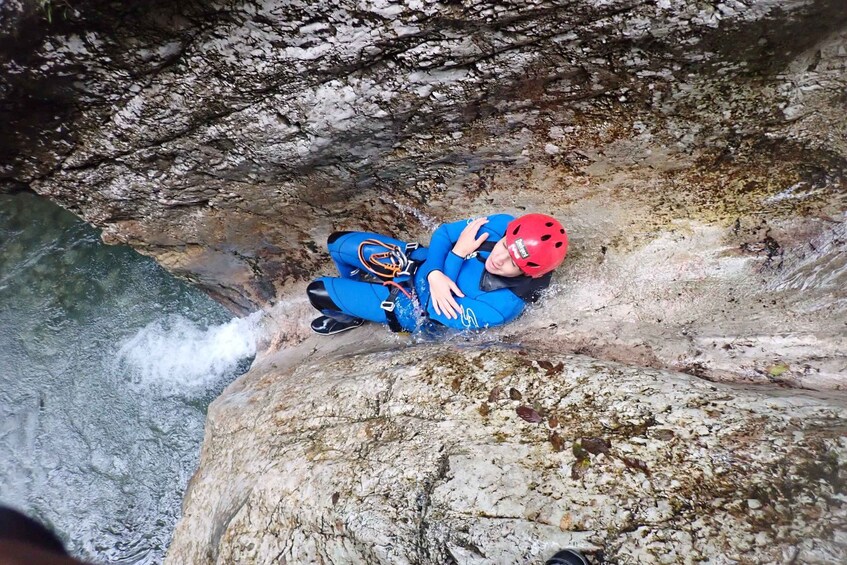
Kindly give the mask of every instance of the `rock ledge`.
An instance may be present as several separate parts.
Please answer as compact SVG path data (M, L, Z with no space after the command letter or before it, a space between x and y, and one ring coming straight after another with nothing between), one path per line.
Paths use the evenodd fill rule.
M831 401L777 395L704 382L688 375L636 368L574 356L497 346L440 344L356 355L250 372L211 406L201 465L186 495L184 514L168 556L168 563L541 563L560 546L578 547L597 558L623 563L742 562L843 562L846 557L844 494L847 411Z

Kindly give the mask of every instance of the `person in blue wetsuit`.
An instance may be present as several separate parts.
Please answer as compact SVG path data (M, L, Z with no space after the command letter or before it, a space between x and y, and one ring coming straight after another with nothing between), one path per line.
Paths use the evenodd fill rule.
M534 302L549 284L554 270L562 263L567 252L568 240L566 231L556 219L544 214L529 214L516 218L506 214L498 214L493 216L459 221L442 225L433 233L428 249L379 234L360 232L333 232L328 239L328 249L341 277L320 277L308 285L307 293L312 305L323 314L312 322L311 327L316 333L328 335L358 327L366 320L386 324L394 331L414 332L436 324L456 329L480 329L501 325L515 319L529 302Z

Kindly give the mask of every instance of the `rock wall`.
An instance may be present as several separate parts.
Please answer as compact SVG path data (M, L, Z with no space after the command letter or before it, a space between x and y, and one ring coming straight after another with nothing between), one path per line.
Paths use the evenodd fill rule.
M212 406L201 468L193 482L171 553L171 562L306 561L413 563L538 562L553 547L572 544L613 562L691 561L838 562L844 559L843 498L844 443L842 401L781 396L775 388L840 390L847 372L845 222L847 15L840 0L692 0L393 1L57 2L13 0L0 4L0 190L30 189L55 200L101 228L109 243L128 243L216 297L236 313L265 309L269 340L255 367ZM341 348L303 339L309 313L301 292L309 277L330 272L322 241L334 229L367 229L425 241L436 224L465 215L548 210L568 225L572 243L569 259L544 302L508 327L469 339L467 349L421 346L380 332L354 334ZM514 343L527 352L476 349L480 340ZM730 388L703 379L769 385L758 392ZM488 394L514 388L524 400ZM285 368L312 352L313 357L297 370Z
M604 174L615 169L618 188L649 176L656 185L641 197L612 192L608 198L645 201L655 208L651 223L699 216L727 221L760 212L761 200L798 185L781 211L818 210L834 189L843 189L845 122L839 97L844 85L844 12L840 1L749 0L710 4L692 0L636 1L402 2L155 2L131 6L102 1L50 2L50 22L38 2L7 2L2 38L3 181L7 188L27 186L62 203L103 229L106 241L130 243L243 313L276 301L288 285L306 279L324 259L317 249L326 233L340 224L421 235L428 229L416 209L437 220L456 217L456 209L438 204L453 182L465 182L461 197L475 212L539 204L569 219L573 213L560 196L585 183L609 191ZM502 174L525 199L484 197ZM549 174L549 163L556 172L549 195L538 177ZM517 169L524 182L507 178Z
M168 555L167 563L540 564L560 547L578 547L597 563L840 563L847 559L844 504L847 410L829 401L714 385L690 376L602 363L587 357L555 355L545 350L449 344L360 353L328 361L315 354L287 367L265 365L231 387L210 409L201 465L186 495L184 513Z
M847 317L843 254L847 63L846 16L839 1L655 2L300 2L155 2L137 6L103 2L49 3L50 22L40 2L5 2L0 27L0 120L1 185L8 190L27 187L54 199L103 229L106 242L126 242L205 290L237 313L274 307L285 342L300 334L286 318L290 301L313 275L331 273L322 242L334 229L368 229L424 241L440 221L501 211L546 210L560 217L571 232L571 256L552 300L553 310L574 315L548 317L560 349L655 367L669 367L717 380L742 380L808 388L840 388L845 361L842 318ZM523 325L521 339L550 339L537 318Z

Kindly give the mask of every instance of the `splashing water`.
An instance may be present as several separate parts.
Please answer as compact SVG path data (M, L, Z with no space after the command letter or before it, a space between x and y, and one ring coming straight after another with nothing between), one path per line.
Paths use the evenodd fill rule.
M247 317L203 329L183 316L175 315L151 323L139 330L137 334L124 342L118 352L116 373L124 373L135 388L149 388L166 395L190 395L198 391L203 391L226 375L233 372L244 360L255 356L259 330L258 325L262 313L257 312Z
M413 216L426 228L431 232L438 228L441 223L434 217L426 213L420 209L400 202L395 199L391 199L390 202L401 212Z
M172 278L151 260L127 248L102 246L98 232L57 206L29 194L0 195L0 454L0 504L13 506L54 529L74 555L95 563L160 564L180 512L182 493L196 467L208 403L249 364L257 346L257 315L237 321L208 297Z

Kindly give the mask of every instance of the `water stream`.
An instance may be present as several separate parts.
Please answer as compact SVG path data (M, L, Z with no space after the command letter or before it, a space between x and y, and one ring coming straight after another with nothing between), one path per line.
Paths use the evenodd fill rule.
M256 318L235 319L204 294L174 279L153 262L128 248L103 246L97 231L66 211L31 194L0 195L0 481L0 504L14 506L55 529L76 556L99 563L160 563L179 514L182 493L197 464L206 408L227 383L247 368L256 349Z

